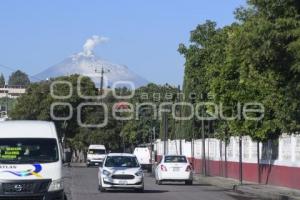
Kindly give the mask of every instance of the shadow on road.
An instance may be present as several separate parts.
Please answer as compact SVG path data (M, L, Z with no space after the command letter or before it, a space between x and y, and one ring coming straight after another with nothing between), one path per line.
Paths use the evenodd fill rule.
M185 187L198 186L213 186L210 184L198 184L186 185L183 183L164 183L161 185L166 186L181 186Z
M107 190L106 193L141 193L133 190ZM151 194L160 193L166 193L170 191L167 190L144 190L144 192L140 194L142 194L149 193L147 194L153 193Z
M245 195L237 194L228 194L228 195L237 200L256 200L259 198L250 196ZM270 200L272 199L260 198L258 199L263 200Z

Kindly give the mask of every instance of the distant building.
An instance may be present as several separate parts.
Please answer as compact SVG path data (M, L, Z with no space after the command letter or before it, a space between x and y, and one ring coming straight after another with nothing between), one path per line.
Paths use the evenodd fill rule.
M10 98L15 99L22 95L26 93L26 91L25 87L21 86L7 86L7 85L3 87L0 87L0 98L4 98L6 97Z

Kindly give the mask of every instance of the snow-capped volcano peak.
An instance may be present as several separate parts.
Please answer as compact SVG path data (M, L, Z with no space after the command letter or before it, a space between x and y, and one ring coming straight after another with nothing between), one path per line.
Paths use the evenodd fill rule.
M98 84L100 75L99 73L103 68L106 73L104 75L105 81L108 85L106 86L112 86L114 82L121 81L129 81L133 83L136 88L147 84L148 82L147 80L136 74L126 67L127 66L112 63L103 59L98 58L93 52L93 49L97 43L100 43L107 40L102 37L94 36L87 40L83 47L83 51L79 53L72 55L61 62L53 66L34 76L35 79L41 80L45 80L49 78L74 74L78 74L88 76L96 83Z

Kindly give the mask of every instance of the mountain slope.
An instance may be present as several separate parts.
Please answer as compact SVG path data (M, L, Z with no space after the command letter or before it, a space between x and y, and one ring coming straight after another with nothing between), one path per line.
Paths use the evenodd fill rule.
M100 73L95 73L95 69L97 69L97 72L100 72L103 66L104 71L106 72L104 76L105 82L107 83L106 86L110 86L117 81L129 81L133 83L136 88L148 84L148 81L142 77L136 74L129 69L123 65L114 64L104 60L100 59L93 54L88 55L80 53L71 56L59 63L49 68L34 76L34 81L39 80L45 80L49 78L53 78L55 77L68 75L75 74L85 75L91 77L93 81L98 85L100 81Z

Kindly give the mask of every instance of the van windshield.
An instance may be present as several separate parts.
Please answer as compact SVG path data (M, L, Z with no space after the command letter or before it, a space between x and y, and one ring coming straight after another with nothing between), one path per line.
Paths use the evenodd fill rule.
M106 154L106 151L103 149L89 149L88 154Z
M59 153L57 144L56 139L44 139L29 138L31 139L25 138L7 138L3 139L0 139L0 164L13 164L42 163L46 163L55 162L59 160Z

